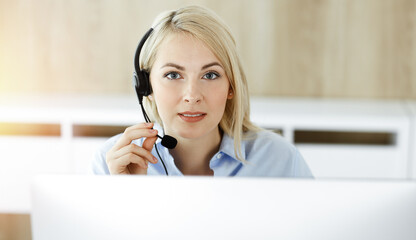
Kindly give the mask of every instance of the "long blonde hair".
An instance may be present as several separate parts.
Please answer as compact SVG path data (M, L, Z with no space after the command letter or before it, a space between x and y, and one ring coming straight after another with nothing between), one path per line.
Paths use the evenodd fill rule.
M211 50L221 63L230 82L230 87L234 95L232 99L228 100L225 109L223 116L219 124L220 128L227 134L234 139L234 149L236 157L243 162L247 162L242 158L241 147L241 142L246 136L248 132L261 130L250 121L250 107L248 87L246 77L236 48L236 44L234 38L225 23L213 12L205 8L198 6L188 6L177 10L164 12L159 15L155 20L153 24L154 29L142 49L140 61L140 68L146 70L150 73L156 57L158 49L162 42L168 35L178 33L187 33L200 40ZM150 118L163 126L162 121L158 113L155 102L144 98L146 108L151 110Z

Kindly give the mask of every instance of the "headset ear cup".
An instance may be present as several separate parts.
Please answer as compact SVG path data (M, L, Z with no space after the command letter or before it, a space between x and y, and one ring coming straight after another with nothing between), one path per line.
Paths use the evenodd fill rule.
M152 92L152 90L150 82L150 78L149 73L145 71L141 71L143 76L144 86L145 86L144 90L145 92L145 96L149 96Z
M140 71L139 75L140 89L141 92L143 96L147 96L151 94L150 83L149 78L149 74L145 71Z
M138 73L134 72L133 77L133 81L138 98L150 95L152 91L150 86L149 75L147 72L143 71L139 71Z
M139 79L137 74L136 71L134 71L132 81L135 91L140 102L140 95L141 95L139 90L140 82L139 84Z

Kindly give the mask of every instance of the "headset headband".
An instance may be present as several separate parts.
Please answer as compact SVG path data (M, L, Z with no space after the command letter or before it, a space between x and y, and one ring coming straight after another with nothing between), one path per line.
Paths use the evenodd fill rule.
M144 44L152 32L153 30L153 28L150 28L143 37L139 43L138 47L137 48L134 60L134 65L136 72L137 72L141 71L140 66L140 56L141 50Z

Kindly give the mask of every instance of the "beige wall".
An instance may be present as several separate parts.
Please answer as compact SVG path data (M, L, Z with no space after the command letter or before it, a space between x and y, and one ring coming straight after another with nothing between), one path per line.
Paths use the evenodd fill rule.
M132 61L137 42L150 26L154 18L160 11L194 3L207 6L217 12L230 26L236 37L250 83L250 90L253 95L386 98L416 98L416 1L412 0L255 0L213 0L209 1L163 0L150 1L142 0L133 1L59 0L0 0L0 93L18 92L63 93L121 93L132 94L131 83Z

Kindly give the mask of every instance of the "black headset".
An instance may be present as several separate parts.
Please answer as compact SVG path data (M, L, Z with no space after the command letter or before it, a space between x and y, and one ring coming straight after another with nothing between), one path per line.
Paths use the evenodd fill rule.
M141 50L145 42L153 31L153 28L150 28L143 37L139 43L139 44L136 51L134 61L134 66L135 70L133 74L133 82L140 104L142 104L143 95L144 96L149 96L152 92L152 91L150 83L149 73L147 71L143 70L140 69L140 62L139 64Z
M150 28L145 34L139 43L136 51L134 61L134 65L133 82L135 89L142 111L144 118L146 122L150 122L150 119L146 113L142 101L144 96L149 96L152 92L150 81L149 73L145 70L140 69L140 53L143 46L145 42L153 31L153 28ZM177 143L176 139L168 135L164 135L164 137L157 135L162 140L161 145L169 149L172 149L176 147ZM156 143L155 144L155 148L158 155L162 163L167 176L168 174L166 167L158 151Z

